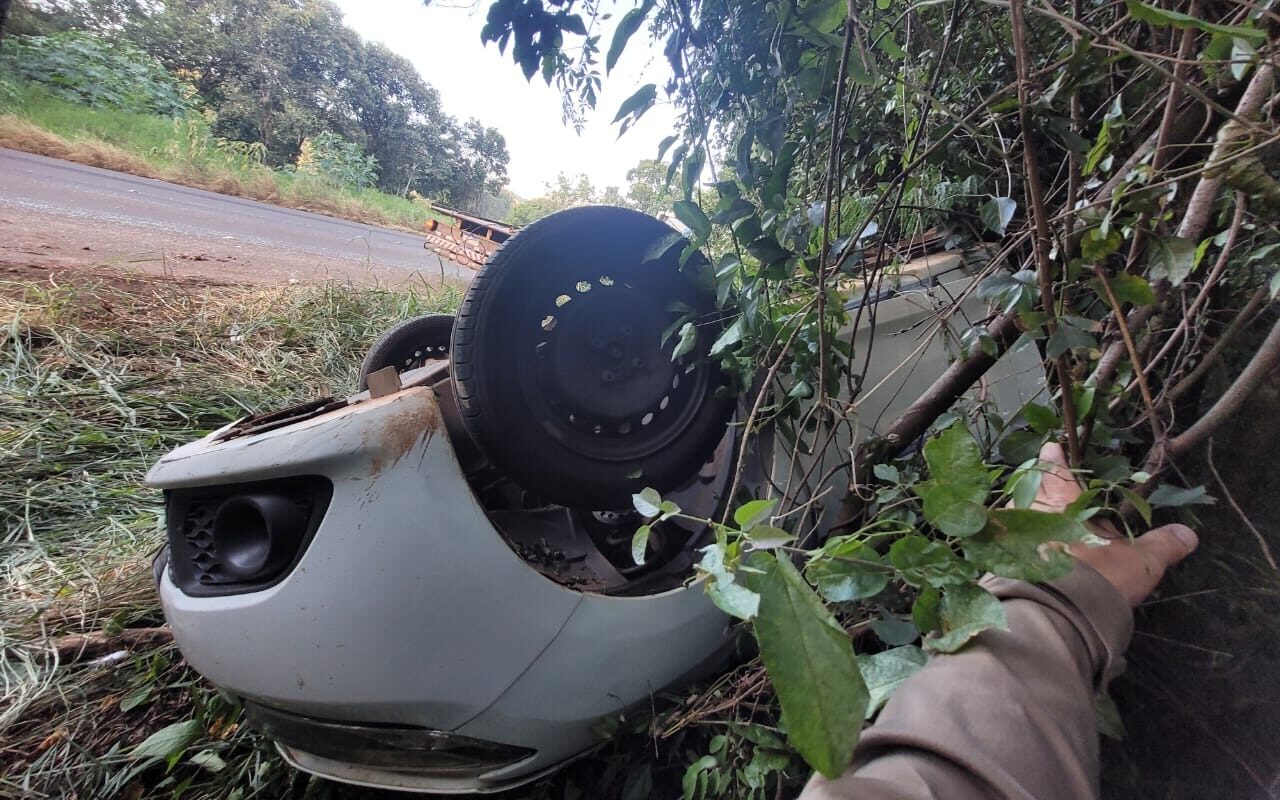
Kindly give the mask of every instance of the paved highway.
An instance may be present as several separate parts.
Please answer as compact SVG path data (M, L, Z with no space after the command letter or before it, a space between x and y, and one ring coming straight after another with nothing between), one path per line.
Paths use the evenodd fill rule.
M186 258L188 272L192 261L210 262L203 267L214 278L224 269L218 263L239 262L231 272L250 270L261 261L266 278L310 272L301 278L324 277L314 272L348 276L355 270L371 268L382 279L419 274L469 279L475 271L438 258L423 248L424 238L415 235L35 155L0 148L0 223L0 246L27 238L26 254L38 249L93 251L98 261L146 261L129 256L164 250L170 258ZM78 230L85 243L68 241Z

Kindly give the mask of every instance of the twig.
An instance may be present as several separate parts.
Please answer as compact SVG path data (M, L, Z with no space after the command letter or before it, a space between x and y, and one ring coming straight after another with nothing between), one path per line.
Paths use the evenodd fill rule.
M1211 438L1207 445L1206 462L1224 497L1257 541L1264 557L1274 571L1280 572L1280 568L1264 536L1251 522L1230 492L1227 485L1218 472L1213 460L1212 449L1213 442Z
M1186 431L1167 441L1167 446L1161 447L1158 442L1148 458L1146 471L1154 476L1162 470L1168 459L1174 459L1185 454L1204 441L1222 424L1239 412L1242 405L1263 380L1280 369L1280 321L1277 321L1269 334L1242 372L1212 407Z
M849 490L842 501L839 518L841 522L833 526L833 535L854 522L862 510L862 500L856 488L869 463L887 453L894 452L924 434L932 423L993 366L1019 335L1016 313L999 316L988 328L988 333L995 343L997 353L993 356L979 349L965 359L956 361L889 426L884 435L863 445L855 456Z
M154 627L152 628L127 628L117 633L111 634L102 631L85 634L77 634L60 637L52 642L60 663L67 664L117 651L172 643L172 631L167 627Z
M1234 338L1248 323L1259 310L1266 304L1269 290L1267 286L1262 286L1254 294L1246 305L1227 327L1210 350L1190 373L1165 393L1168 400L1172 402L1177 400L1199 381Z
M1129 355L1150 421L1154 441L1158 447L1164 438L1164 430L1152 396L1148 381L1137 349L1128 326L1120 303L1114 293L1104 267L1097 267L1095 272L1105 292L1108 303L1112 309L1124 343Z
M1037 264L1037 276L1040 289L1042 306L1046 316L1045 328L1051 336L1056 329L1056 311L1053 294L1050 256L1051 238L1038 163L1036 158L1035 135L1029 110L1030 98L1029 60L1022 0L1011 0L1010 5L1012 20L1012 34L1015 51L1019 113L1019 123L1022 130L1026 190L1030 211L1036 234L1033 238L1033 249ZM1077 428L1071 377L1068 371L1065 352L1054 361L1060 390L1064 425L1071 464L1076 467L1081 463L1082 455Z

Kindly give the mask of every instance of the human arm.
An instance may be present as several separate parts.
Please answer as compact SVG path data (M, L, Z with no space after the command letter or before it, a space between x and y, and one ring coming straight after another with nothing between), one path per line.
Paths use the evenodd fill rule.
M1193 551L1196 535L1184 526L1171 524L1132 540L1112 538L1102 547L1072 546L1079 563L1068 576L1039 586L987 576L982 584L1003 601L1009 630L986 630L960 653L936 656L898 689L876 721L862 736L851 767L835 781L815 775L801 796L802 800L968 798L1085 798L1098 796L1099 747L1093 700L1096 693L1123 670L1123 656L1132 628L1131 608L1153 590L1166 569ZM1036 507L1059 511L1081 493L1058 445L1047 445L1040 454L1046 468ZM1115 532L1102 526L1096 531L1105 536Z

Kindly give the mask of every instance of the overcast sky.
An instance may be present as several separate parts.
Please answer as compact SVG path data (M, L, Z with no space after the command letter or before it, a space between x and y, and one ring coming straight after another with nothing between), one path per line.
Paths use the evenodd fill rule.
M480 36L488 6L487 0L467 8L437 3L425 8L420 0L336 0L349 26L367 40L380 42L412 62L428 83L440 91L444 110L461 121L473 116L504 134L511 157L509 168L510 188L524 198L540 195L559 172L587 174L596 187L626 186L625 173L641 159L655 157L658 143L673 131L674 111L661 101L620 139L611 122L620 104L644 83L655 82L661 88L670 74L663 56L651 49L645 31L637 32L613 73L604 78L604 88L581 136L562 124L560 96L554 87L547 87L538 74L528 83L509 53L500 56L495 45L482 46ZM617 13L603 25L606 31L601 41L601 61L611 41L612 29L622 14ZM622 12L631 6L623 0Z

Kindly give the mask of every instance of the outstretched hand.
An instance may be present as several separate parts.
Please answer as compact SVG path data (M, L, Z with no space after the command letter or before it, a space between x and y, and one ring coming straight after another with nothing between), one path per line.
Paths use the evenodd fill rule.
M1089 527L1108 542L1100 547L1080 543L1073 544L1068 548L1074 556L1096 570L1128 600L1131 606L1137 606L1153 591L1167 570L1195 550L1198 544L1197 534L1186 526L1179 524L1164 525L1131 540L1119 533L1114 526L1106 522L1090 522ZM1046 511L1061 512L1083 492L1082 487L1068 467L1066 457L1059 443L1048 443L1040 450L1039 458L1045 469L1037 496L1031 507Z

